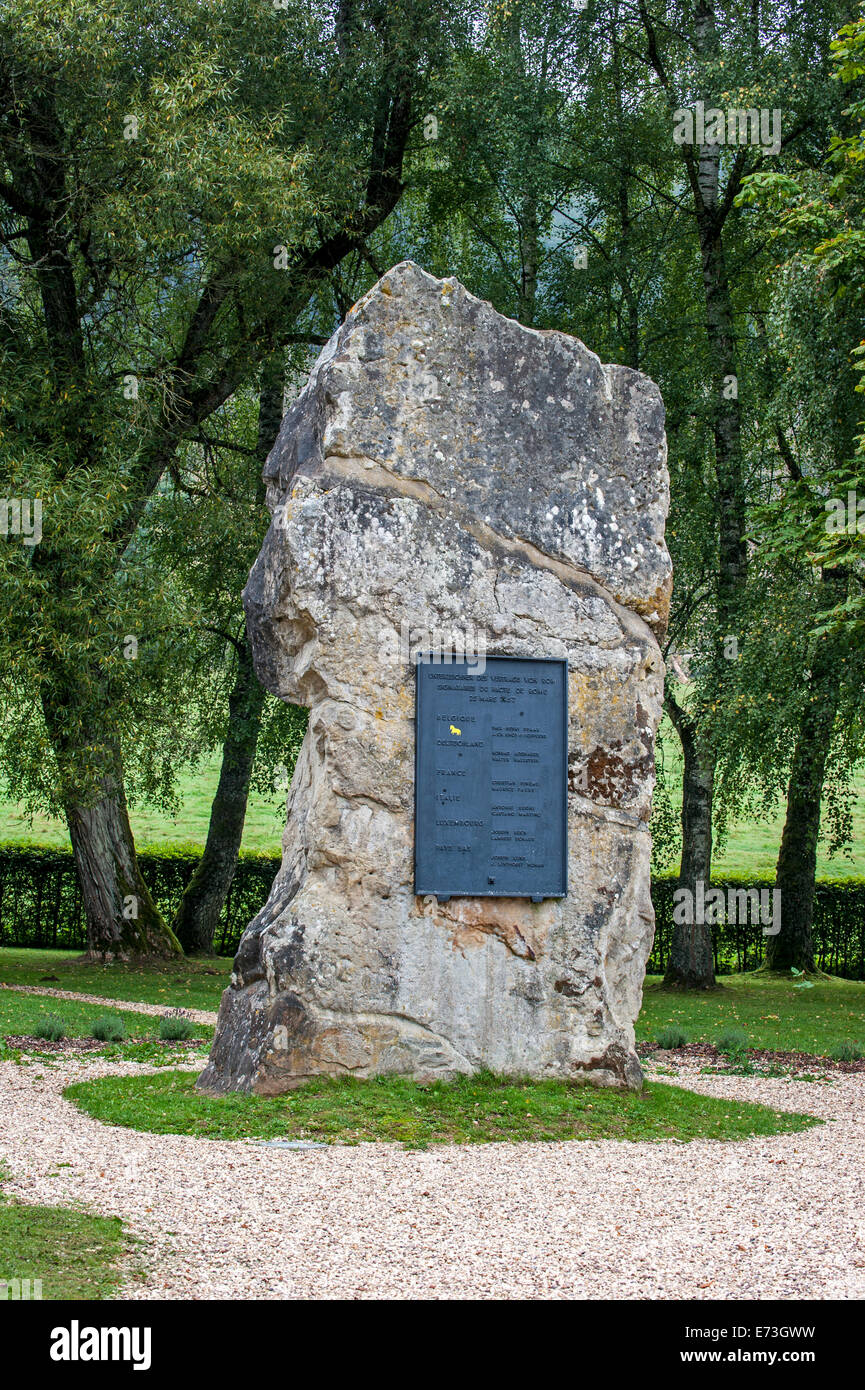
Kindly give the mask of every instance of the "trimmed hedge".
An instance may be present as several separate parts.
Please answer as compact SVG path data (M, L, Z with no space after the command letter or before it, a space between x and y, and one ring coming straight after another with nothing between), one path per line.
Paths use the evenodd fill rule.
M865 880L857 878L841 881L817 880L812 935L817 966L828 973L850 979L865 979ZM726 922L713 927L713 941L716 975L755 969L763 962L766 941L760 925L753 923L739 924ZM677 882L676 875L653 878L652 895L656 918L655 940L647 968L649 974L664 974L674 931L673 914L673 896ZM755 881L740 874L712 880L712 888L772 890L774 883L768 880Z
M84 949L87 937L71 849L8 843L0 846L0 946ZM836 882L817 882L813 934L817 964L829 973L846 978L865 979L865 880L855 879ZM264 904L278 868L280 856L242 852L222 916L215 946L220 955L233 955L246 926ZM202 852L195 846L144 848L138 852L142 874L160 910L170 920ZM762 962L765 942L760 925L724 923L714 929L715 973L754 969ZM656 916L656 932L648 973L664 974L673 934L673 896L677 879L671 875L653 879L652 895ZM714 880L712 887L770 889L770 881L754 882L739 875Z
M71 848L6 843L0 846L0 945L39 948L84 949L86 945L86 924ZM214 945L218 955L233 955L245 927L264 904L281 860L277 855L242 852L220 919L220 926ZM201 848L194 846L143 847L137 854L142 875L159 909L170 922L179 904L182 894L200 858Z

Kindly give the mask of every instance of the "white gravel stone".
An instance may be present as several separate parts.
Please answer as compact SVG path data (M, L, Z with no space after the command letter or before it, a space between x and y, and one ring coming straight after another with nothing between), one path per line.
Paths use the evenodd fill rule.
M682 1075L674 1082L708 1094L812 1113L830 1122L806 1132L738 1142L638 1143L607 1141L439 1146L417 1153L384 1143L295 1151L106 1127L61 1098L62 1088L74 1080L155 1070L133 1064L65 1061L56 1066L0 1064L0 1154L14 1174L7 1190L28 1203L77 1204L120 1217L147 1242L147 1281L125 1287L120 1297L143 1299L287 1298L858 1299L865 1296L865 1216L861 1207L865 1076L840 1076L828 1085L776 1078Z

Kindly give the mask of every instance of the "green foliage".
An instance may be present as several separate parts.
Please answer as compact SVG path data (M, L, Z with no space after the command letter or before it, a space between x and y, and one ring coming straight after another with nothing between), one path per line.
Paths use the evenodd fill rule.
M855 1062L861 1060L865 1057L865 1049L856 1041L846 1039L838 1042L830 1049L829 1056L834 1060L841 1062Z
M195 1031L192 1020L180 1009L175 1009L161 1017L159 1023L159 1037L166 1041L176 1041L185 1040L191 1037Z
M83 909L71 849L26 845L5 845L0 850L0 944L84 949L86 937ZM280 862L276 856L245 852L240 855L237 870L221 916L222 927L214 946L218 954L233 953L242 931L264 904ZM170 919L201 855L200 846L162 846L140 851L139 864L146 883L163 916Z
M0 845L0 945L73 949L85 946L84 922L72 855L68 849L26 845ZM815 901L814 941L818 968L833 974L856 979L865 977L865 879L817 882ZM280 863L278 856L243 852L223 912L215 949L220 956L234 955L245 927L263 906ZM172 913L200 857L200 848L191 845L142 849L139 856L143 875L159 908L167 917ZM766 940L758 923L720 923L713 932L716 974L753 969L762 963ZM672 941L675 876L657 875L651 885L657 926L648 971L662 975ZM713 879L713 888L745 887L771 891L772 882L728 875ZM193 963L181 963L177 968L181 975L191 975ZM158 1000L153 995L132 993L126 997ZM89 965L80 980L92 979ZM78 986L97 993L92 984ZM193 1006L199 995L188 998Z
M478 26L478 48L460 59L471 78L443 95L436 156L403 207L411 251L438 273L454 273L501 310L535 326L574 332L606 359L648 371L661 387L667 414L671 502L666 534L676 573L668 647L690 657L690 711L719 768L714 798L716 848L722 848L730 819L775 805L783 794L804 710L825 694L808 683L826 603L810 554L787 554L787 535L800 533L787 460L812 482L823 542L829 464L847 460L858 425L850 372L848 330L858 323L855 304L843 309L812 274L783 260L773 221L759 216L747 198L736 200L740 179L776 180L787 188L822 177L824 155L840 123L846 94L833 79L829 45L846 12L838 5L786 13L782 23L729 4L706 11L700 34L689 11L671 26L667 9L650 1L636 10L602 2L575 16L551 4L514 4ZM735 354L743 523L755 536L733 623L719 627L717 581L720 508L717 448L718 363L707 335L703 257L691 194L698 176L671 138L673 110L700 98L712 106L783 110L784 148L775 156L753 147L720 152L719 205L730 207L721 236L730 300L732 350ZM849 778L865 749L861 716L863 651L845 644L837 654L841 691L823 800L827 839L837 849L850 843ZM678 838L676 789L662 761L653 818L653 869L674 864ZM739 660L719 660L718 650L730 634L738 640ZM385 262L406 245L381 231ZM589 252L584 269L572 263L579 244ZM772 504L774 528L769 535L762 509ZM843 603L861 602L856 581ZM660 76L646 56L658 50Z
M861 534L826 532L826 503L859 485L862 291L864 18L837 29L849 11L835 0L778 13L730 4L675 15L655 0L634 8L598 0L585 13L566 0L516 0L506 7L423 3L266 3L117 0L109 25L97 0L7 1L0 23L0 224L3 322L0 331L0 458L6 491L43 501L46 539L37 548L0 544L0 761L13 798L52 812L100 786L107 762L126 771L132 800L175 810L177 768L220 747L243 620L237 596L267 521L259 485L256 398L262 365L277 362L290 392L304 379L313 351L380 269L410 253L534 326L575 332L605 359L645 369L661 384L667 411L672 498L667 535L676 571L670 650L691 655L691 711L716 761L716 834L722 843L729 816L776 803L808 705L825 697L809 680L814 660L831 647L840 678L823 812L831 847L850 843L849 773L864 753ZM738 659L719 666L717 362L707 335L704 270L689 154L671 140L672 110L699 97L724 106L784 109L784 147L777 156L752 147L721 152L719 198L738 385L742 512L752 535L747 579L737 597ZM67 875L22 867L1 908L15 940L79 941L81 911ZM296 756L304 715L269 698L253 780L272 792ZM818 899L818 949L824 969L863 972L855 901ZM56 184L44 212L55 276L40 278L44 257L29 240L36 154L50 162ZM656 797L654 868L671 866L678 847L674 785L663 768ZM230 950L257 888L242 864L217 949ZM760 936L721 933L719 968L761 959ZM185 867L153 866L154 896L170 914ZM845 592L828 595L816 570L843 566ZM662 889L659 928L653 963L667 950ZM284 246L288 270L275 269L275 246ZM437 138L427 138L425 113L435 114Z
M67 1035L67 1022L56 1014L50 1014L38 1020L34 1026L34 1035L40 1039L54 1041L62 1041Z
M236 1094L215 1098L199 1094L189 1073L169 1072L157 1076L113 1077L69 1086L63 1094L101 1122L157 1133L186 1133L214 1139L321 1139L333 1143L399 1141L407 1148L425 1148L428 1144L545 1141L568 1139L610 1139L644 1141L747 1138L755 1134L796 1132L816 1123L810 1118L728 1100L722 1101L673 1087L650 1083L639 1093L622 1093L553 1081L539 1082L483 1074L422 1086L400 1077L324 1079L306 1084L287 1095L273 1098Z
M821 634L836 628L853 635L865 620L865 598L861 583L861 567L865 552L865 528L856 512L841 525L829 525L832 514L846 508L849 491L861 497L865 431L854 393L865 393L865 341L861 336L865 288L865 99L861 96L865 63L865 5L857 19L843 26L832 44L833 78L851 99L839 116L826 146L826 158L821 167L798 167L791 173L763 170L746 179L739 204L762 213L780 257L776 293L781 307L807 288L829 328L806 345L789 339L784 352L791 359L786 372L797 403L796 442L807 441L815 402L832 393L836 399L815 435L834 435L837 445L792 479L761 515L770 556L793 553L815 566L850 570L855 578L851 590L826 612L816 611L816 631Z
M681 857L681 774L677 786L675 780L676 768L671 768L673 746L675 737L663 723L656 738L655 754L656 782L652 800L651 828L652 836L652 873L657 874L670 869ZM678 793L678 806L674 800L673 789Z
M833 975L854 979L865 979L865 878L851 878L837 881L818 880L815 891L813 938L818 968ZM764 961L766 940L761 924L725 921L713 926L713 945L716 975L755 970ZM647 969L649 974L664 974L674 932L673 911L677 878L671 875L656 875L652 881L652 897L656 920L655 938ZM773 892L773 882L742 875L720 874L712 878L711 887L724 890L742 888Z
M675 1049L687 1045L689 1041L687 1033L682 1029L675 1026L668 1026L659 1031L655 1040L659 1048L666 1050Z
M743 1029L738 1027L728 1027L717 1037L716 1044L719 1052L733 1058L738 1058L746 1053L749 1041L747 1032Z
M275 356L297 375L299 346L320 337L320 296L330 271L382 221L401 196L414 101L424 102L430 62L448 57L450 6L428 0L280 5L233 0L117 1L109 18L96 0L56 0L36 10L25 0L8 0L0 16L0 264L3 280L0 350L0 466L7 495L40 500L43 536L38 545L0 544L0 759L14 799L53 813L94 799L130 766L134 792L170 806L176 765L218 742L233 643L241 632L240 581L266 525L252 410L261 364ZM290 718L273 703L268 714L285 749ZM172 563L165 564L165 530L171 533Z
M90 1028L90 1033L93 1038L100 1041L115 1043L125 1040L126 1030L122 1018L117 1015L100 1017L94 1021Z

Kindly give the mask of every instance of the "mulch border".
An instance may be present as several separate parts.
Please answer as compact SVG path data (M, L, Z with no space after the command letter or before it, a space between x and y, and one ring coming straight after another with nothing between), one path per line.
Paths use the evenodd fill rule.
M776 1051L767 1049L747 1048L742 1052L751 1062L786 1067L798 1070L821 1068L848 1074L865 1072L865 1058L850 1062L837 1061L827 1056L795 1051ZM650 1061L656 1054L660 1054L659 1060L673 1062L702 1061L731 1064L730 1054L720 1052L716 1046L706 1043L695 1043L665 1050L654 1042L640 1042L637 1046L638 1056Z
M12 1049L30 1052L69 1054L99 1051L110 1046L121 1046L128 1043L143 1042L165 1048L177 1046L179 1041L188 1048L209 1045L209 1039L192 1037L187 1039L175 1040L135 1036L126 1037L119 1042L113 1043L88 1037L70 1037L59 1040L42 1039L34 1035L4 1035L3 1041Z

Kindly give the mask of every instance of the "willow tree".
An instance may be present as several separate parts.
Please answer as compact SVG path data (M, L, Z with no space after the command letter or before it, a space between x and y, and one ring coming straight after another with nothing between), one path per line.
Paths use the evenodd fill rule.
M118 1L109 11L93 0L57 0L45 7L9 0L0 16L0 229L2 285L0 440L8 496L41 505L41 539L27 546L10 537L2 552L3 764L11 793L66 817L86 911L90 953L101 957L177 953L179 943L154 906L139 871L124 790L123 746L138 733L147 669L158 679L159 659L142 660L165 598L158 581L139 582L147 567L146 522L149 507L180 445L256 374L260 360L276 348L322 278L392 212L402 192L402 165L428 57L440 39L442 7L429 0L407 0L386 6L366 0L250 6L241 0Z
M269 522L261 471L281 423L286 372L282 352L264 361L256 388L242 391L179 453L149 514L149 564L169 578L174 602L160 641L171 654L180 688L148 722L149 740L140 742L126 768L135 785L146 788L150 802L175 779L176 767L167 761L180 708L187 732L180 759L184 766L218 754L219 770L203 852L183 892L171 925L186 952L211 954L223 907L234 878L252 785L272 799L288 783L305 730L306 712L269 695L256 677L241 595ZM297 344L294 377L307 374L308 354Z
M823 167L759 173L747 181L740 201L765 220L775 244L776 266L764 330L765 354L776 387L766 423L774 438L780 475L762 510L757 530L764 569L785 575L787 593L799 593L797 621L783 624L786 650L779 665L790 668L790 650L799 651L784 698L765 702L746 745L766 784L786 795L786 812L776 872L782 907L781 929L767 941L767 965L772 969L813 970L815 961L812 933L818 837L827 829L830 851L843 847L850 839L850 771L865 751L865 642L865 590L862 562L865 551L865 505L861 484L865 454L861 396L865 391L865 352L861 331L865 294L860 231L865 203L862 79L865 74L865 7L856 21L844 26L832 47L835 74L843 97L852 88L853 101L839 114Z

